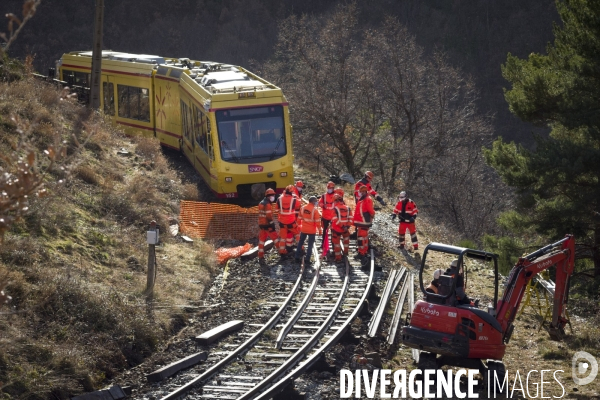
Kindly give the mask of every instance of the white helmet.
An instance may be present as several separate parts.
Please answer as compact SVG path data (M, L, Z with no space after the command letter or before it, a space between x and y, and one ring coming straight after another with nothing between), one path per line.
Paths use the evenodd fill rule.
M404 199L407 197L406 191L401 191L399 195L399 200L403 200Z
M433 275L434 279L435 280L439 279L439 278L443 272L442 269L438 269L436 270L435 271Z
M457 268L458 266L458 259L456 259L452 261L450 265L451 268Z

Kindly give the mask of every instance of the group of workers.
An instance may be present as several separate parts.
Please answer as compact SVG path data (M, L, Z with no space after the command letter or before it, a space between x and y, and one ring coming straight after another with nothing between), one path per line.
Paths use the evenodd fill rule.
M361 260L367 256L369 247L368 234L373 222L375 214L373 199L385 206L385 200L370 186L375 174L368 170L362 179L357 182L354 188L355 207L354 214L344 201L344 189L335 187L335 182L328 182L326 192L318 198L311 195L307 204L302 205L302 193L304 186L303 181L297 181L295 185L289 185L278 198L274 189L266 189L265 197L259 204L259 235L258 254L259 260L264 261L264 244L269 239L273 240L281 256L291 254L296 241L295 258L299 262L303 253L305 262L309 264L316 234L323 235L322 245L328 240L328 233L330 232L336 262L342 261L342 255L347 256L350 242L350 227L355 226L357 237L357 254L355 258ZM408 198L406 192L402 191L391 216L392 220L399 216L399 248L404 250L406 230L410 232L413 249L418 250L418 242L415 225L418 212L415 202ZM273 203L278 213L279 233L275 228L272 207ZM307 251L302 250L308 238Z

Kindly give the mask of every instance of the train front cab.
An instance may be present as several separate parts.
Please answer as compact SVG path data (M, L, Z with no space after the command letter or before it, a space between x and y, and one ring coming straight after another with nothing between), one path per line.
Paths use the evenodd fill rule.
M189 76L182 76L180 87L182 117L183 151L219 198L250 198L253 186L264 194L264 187L270 187L280 192L289 184L293 183L291 132L287 104L279 89L272 90L246 97L246 93L229 93L212 95Z

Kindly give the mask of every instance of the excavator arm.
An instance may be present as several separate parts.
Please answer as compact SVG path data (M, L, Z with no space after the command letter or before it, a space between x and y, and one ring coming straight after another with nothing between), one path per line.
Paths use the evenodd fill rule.
M504 335L504 342L508 342L512 333L513 323L527 285L534 276L554 265L557 265L555 284L555 289L551 330L562 331L568 322L565 313L565 305L567 298L569 276L573 274L574 264L574 247L575 241L573 235L567 235L564 239L540 249L533 253L519 259L511 271L502 297L497 303L497 320L501 324Z

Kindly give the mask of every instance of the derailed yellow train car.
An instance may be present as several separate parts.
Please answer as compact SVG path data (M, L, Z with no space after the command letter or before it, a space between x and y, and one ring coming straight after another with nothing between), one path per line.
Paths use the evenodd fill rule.
M282 192L286 186L293 183L293 161L291 131L287 101L280 88L238 66L219 63L167 58L156 56L104 51L102 57L102 85L101 108L129 133L156 137L163 146L182 151L218 198L262 198L267 187ZM91 66L91 52L74 52L62 55L58 68L62 80L78 85L89 86Z

